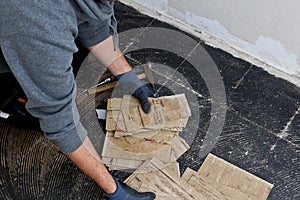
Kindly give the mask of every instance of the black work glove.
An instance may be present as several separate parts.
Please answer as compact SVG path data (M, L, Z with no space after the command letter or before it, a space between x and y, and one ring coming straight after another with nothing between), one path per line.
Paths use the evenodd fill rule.
M117 75L116 78L120 83L124 91L124 92L128 92L138 99L139 99L140 102L143 109L145 113L150 113L151 111L151 106L149 102L148 97L152 97L154 94L145 84L141 82L134 72L133 70L130 71L120 75Z
M154 193L150 192L138 192L130 187L124 183L120 183L115 177L113 177L116 183L117 187L115 193L111 194L106 194L105 192L104 196L108 197L111 200L151 200L155 199L156 195Z

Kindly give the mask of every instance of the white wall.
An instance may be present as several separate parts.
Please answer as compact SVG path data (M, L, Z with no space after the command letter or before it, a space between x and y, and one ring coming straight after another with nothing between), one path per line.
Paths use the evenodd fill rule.
M185 1L179 0L122 0L123 3L130 5L145 13L161 20L166 21L187 31L194 34L213 46L220 48L236 56L244 59L254 64L262 67L274 75L284 78L300 86L300 14L299 10L300 6L300 1L292 0L262 0L189 0Z

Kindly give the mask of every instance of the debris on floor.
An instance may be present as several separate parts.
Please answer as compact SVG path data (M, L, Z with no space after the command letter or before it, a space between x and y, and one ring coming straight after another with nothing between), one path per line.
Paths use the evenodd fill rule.
M157 98L150 98L150 100L152 111L148 115L143 112L138 100L129 96L125 96L122 98L109 99L107 107L107 115L106 128L107 132L102 153L102 161L111 169L136 169L146 161L150 160L154 157L157 157L166 165L176 161L179 157L189 149L189 145L180 137L179 133L186 125L191 112L186 98L184 94L168 96Z
M158 158L153 158L145 162L130 176L124 182L138 191L152 191L157 195L156 200L162 200L181 199L186 200L197 199L210 199L219 200L223 199L238 200L248 199L255 200L263 200L267 198L273 186L273 185L237 167L211 154L209 154L200 168L197 172L189 168L188 167L180 178L178 163L175 162L166 167Z

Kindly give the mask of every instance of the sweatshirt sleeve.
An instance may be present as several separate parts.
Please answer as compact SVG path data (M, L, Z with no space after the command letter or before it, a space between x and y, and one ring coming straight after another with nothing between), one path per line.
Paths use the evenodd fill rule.
M85 1L79 0L75 0L77 1L73 1L72 5L74 9L78 23L78 38L84 47L89 47L100 43L106 39L111 35L117 35L117 24L116 20L114 16L113 3L109 1L93 1L89 0Z
M44 132L46 137L57 145L64 154L69 154L76 150L83 142L86 138L87 132L81 124L75 101L76 91L76 86L73 72L71 64L73 58L73 54L78 50L74 42L78 30L76 18L69 1L41 1L41 3L30 2L22 4L18 4L14 1L2 1L0 5L10 11L6 12L1 12L5 21L0 28L1 41L1 50L10 69L23 89L28 99L26 107L31 114L39 119L41 128Z

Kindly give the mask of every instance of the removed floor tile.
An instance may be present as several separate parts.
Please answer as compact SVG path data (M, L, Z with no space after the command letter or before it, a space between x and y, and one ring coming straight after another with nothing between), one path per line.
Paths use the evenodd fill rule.
M217 200L265 200L268 196L273 186L273 185L237 167L211 154L209 154L198 172L194 171L191 169L187 168L181 177L178 176L178 169L173 164L167 167L160 161L156 158L145 162L129 177L125 181L125 183L142 192L151 191L157 194L157 200L170 199L195 199L200 200L204 199Z
M142 109L140 104L137 99L126 96L122 99L108 99L107 116L107 120L106 131L115 131L115 137L119 137L129 135L138 134L136 133L146 132L150 130L170 130L179 131L187 125L188 118L191 114L190 108L186 98L184 94L168 96L157 98L149 98L151 105L152 110L149 114L145 114Z
M167 164L175 161L184 153L189 149L189 145L175 132L171 131L158 131L154 136L146 138L142 138L129 136L117 138L113 136L113 133L109 132L106 135L102 156L103 163L110 167L118 168L135 169L139 167L143 162L152 158L153 157L158 157L162 162Z
M137 190L142 192L151 191L155 193L157 200L172 200L176 199L185 200L193 200L191 199L199 200L204 198L205 196L197 192L194 192L192 188L184 181L180 179L177 175L178 172L174 172L172 167L165 167L158 159L154 158L147 161L134 172L131 176L127 178L124 182L133 188Z
M273 186L273 185L252 174L249 173L244 170L225 161L211 154L209 154L202 165L198 172L194 173L189 173L183 174L182 178L192 185L196 187L199 182L205 183L219 192L217 195L218 199L237 199L241 200L244 199L263 200L267 198Z
M111 169L137 169L144 161L152 159L154 157L158 157L163 164L167 165L175 161L184 153L189 149L189 145L179 136L179 130L186 126L189 117L191 113L187 100L184 94L168 96L157 98L149 98L152 110L150 114L146 114L144 113L138 100L130 96L124 96L122 99L120 98L109 99L107 107L107 118L106 125L107 133L105 139L104 147L102 153L102 161Z

